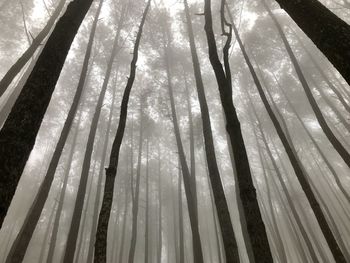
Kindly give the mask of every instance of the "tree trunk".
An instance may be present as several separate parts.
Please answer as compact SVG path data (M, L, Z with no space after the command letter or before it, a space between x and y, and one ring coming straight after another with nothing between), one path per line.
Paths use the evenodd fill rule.
M305 1L293 0L276 0L279 4L291 17L296 23L328 59L346 80L350 85L350 52L349 54L350 46L350 26L338 17L317 0L309 0Z
M95 109L95 110L91 124L82 167L81 177L77 193L77 197L74 208L72 220L67 240L67 244L66 249L64 256L64 262L69 263L73 262L76 248L76 243L78 235L82 211L85 197L87 182L89 175L90 166L94 143L99 119L104 99L108 85L115 58L120 50L118 42L120 35L121 30L123 26L125 13L123 10L125 10L125 4L122 9L122 15L120 17L116 34L114 40L112 51L110 57L102 86Z
M298 76L300 82L305 92L309 102L322 129L325 134L333 146L350 169L350 154L336 137L327 123L314 97L297 60L285 35L281 26L276 18L266 3L262 1L263 4L273 21L283 42L289 56ZM336 255L338 250L335 245L329 244L332 250ZM349 76L348 80L350 80L350 63L348 63L348 71ZM350 27L349 28L349 32L348 34L349 42L348 44L350 49ZM313 25L317 24L316 21L313 21ZM325 31L328 29L327 28L321 29ZM334 38L332 38L332 43L334 43ZM311 14L308 18L313 16ZM295 2L293 0L289 2ZM312 0L315 2L316 4L316 0ZM324 42L328 42L325 39ZM333 47L337 45L332 45ZM339 46L337 52L340 48ZM345 54L343 57L345 58Z
M112 119L114 111L115 103L115 99L117 83L115 81L114 86L111 105L109 115L103 147L101 159L97 185L97 190L94 204L93 213L92 225L90 235L88 253L87 259L86 263L92 263L93 261L94 246L95 242L97 224L98 220L98 214L101 201L103 174L105 167L107 151L107 147L109 142L109 138L111 127ZM117 70L116 77L117 78L118 71Z
M55 22L61 13L65 5L66 0L60 0L55 10L45 26L41 31L32 41L31 45L27 49L21 56L11 67L0 81L0 97L2 96L9 86L13 80L19 73L40 46L44 40L49 34L55 23Z
M255 262L271 262L273 261L264 224L262 219L257 200L246 150L236 110L233 104L232 95L232 90L231 75L229 63L229 51L232 35L232 29L229 25L230 33L223 32L228 38L224 48L224 66L222 65L218 55L217 47L212 23L211 0L205 0L205 28L209 50L209 58L215 73L218 85L220 96L226 119L226 129L229 136L232 149L235 160L235 165L237 173L237 177L240 193L240 197L244 211L248 231L254 256ZM222 5L221 10L221 21L227 21L224 17L224 9Z
M98 225L96 234L95 253L95 257L94 262L97 263L105 262L106 260L107 234L109 218L112 205L115 179L117 171L120 149L124 133L126 123L129 97L135 79L136 71L136 65L138 58L138 52L142 34L143 27L150 7L150 0L149 0L143 13L142 19L137 34L133 52L133 57L131 62L130 73L124 92L121 105L119 124L115 138L112 147L109 166L106 170L106 179L102 205L99 216ZM133 207L133 213L135 208ZM130 263L130 256L129 261Z
M218 214L219 221L224 243L227 262L239 262L239 256L233 228L223 186L221 180L216 158L209 111L207 103L198 55L197 52L191 18L187 0L184 0L185 11L187 24L187 28L194 72L196 83L198 97L200 105L202 119L203 133L205 145L205 150L208 168L209 176L213 190L215 204Z
M13 244L9 255L6 262L16 262L15 260L22 261L28 246L45 204L56 172L57 167L72 126L78 107L80 103L87 76L87 72L94 36L99 14L99 9L96 14L94 23L91 32L90 38L86 52L83 67L81 73L79 82L73 101L62 130L54 152L51 159L47 172L39 189L17 237ZM11 257L15 257L19 259L16 259ZM79 121L80 123L80 116Z
M162 253L162 208L162 189L161 170L161 159L160 142L158 142L158 196L159 200L158 221L158 244L157 259L157 263L161 263Z
M146 198L145 225L145 255L144 262L147 263L149 262L149 247L150 249L149 240L149 216L150 218L149 211L150 208L149 203L149 140L147 137L146 148L146 179L145 177L146 185Z
M36 137L62 68L72 42L82 21L93 0L75 0L69 4L65 13L59 20L41 53L34 68L0 132L0 141L2 146L0 150L0 174L2 175L0 181L0 227L5 217L19 180L27 160L34 145Z
M179 263L184 263L185 261L185 257L184 250L185 252L184 243L184 218L183 211L182 192L182 176L180 167L181 167L180 159L179 157L178 164L178 203L179 215L178 213L179 219Z
M192 233L193 248L194 256L194 261L199 263L203 262L203 256L201 243L199 229L197 213L197 209L195 205L194 190L191 186L192 185L190 171L188 167L180 133L180 129L178 123L175 105L172 83L172 79L170 70L171 50L171 40L170 31L167 24L165 29L164 27L163 37L164 45L164 55L165 63L168 85L167 84L170 101L172 119L176 142L181 166L184 183L185 193L186 195Z

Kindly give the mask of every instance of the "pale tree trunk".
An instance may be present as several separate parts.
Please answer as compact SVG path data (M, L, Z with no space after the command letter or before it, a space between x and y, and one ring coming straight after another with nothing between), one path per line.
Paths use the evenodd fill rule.
M113 92L108 121L104 140L102 153L99 172L98 177L97 186L97 190L93 210L92 226L91 228L88 251L87 256L87 263L93 263L93 257L94 249L93 249L95 242L96 232L98 217L98 213L101 201L102 185L103 179L103 175L105 167L107 151L108 144L109 142L109 138L111 127L115 104L116 89L117 85L118 69L116 73L116 78L113 84L114 87Z
M118 22L118 25L111 53L107 66L102 86L95 109L91 124L83 162L81 176L77 193L77 197L74 208L72 220L67 240L67 245L64 257L64 262L69 263L73 261L76 247L76 243L78 235L79 230L80 222L84 201L91 160L97 128L102 107L112 70L115 59L120 50L119 43L120 34L124 24L125 12L125 3L122 7L122 13Z
M61 13L65 5L66 0L60 0L54 12L51 16L44 28L41 31L32 41L31 45L27 49L15 63L11 67L3 77L0 82L0 97L2 96L16 76L17 76L22 69L34 54L40 46L44 40L49 34L53 27L57 19Z
M87 215L89 207L91 197L91 193L93 184L93 179L95 175L97 162L95 159L93 166L92 172L92 176L91 176L86 200L84 206L84 208L80 230L79 240L77 242L77 250L76 250L74 262L78 263L81 257L81 250L83 251L82 253L84 253L84 249L83 249L85 241L86 241L86 233L85 228L86 230L86 225ZM84 258L84 255L82 255L82 258Z
M99 14L103 0L96 13L93 25L91 31L89 41L85 55L83 66L75 95L59 138L54 152L51 159L47 172L31 206L18 235L12 246L11 250L7 259L7 262L11 262L11 258L15 256L18 260L22 260L27 249L32 236L41 214L50 191L56 170L73 123L78 107L80 103L88 73L88 67L95 33Z
M250 243L254 254L253 257L256 262L271 262L273 261L264 224L262 219L257 200L256 193L253 182L246 150L239 121L236 110L233 104L232 95L232 87L231 74L229 62L229 49L231 44L232 34L232 28L227 22L224 16L224 0L222 0L221 7L221 15L222 33L228 38L223 50L224 60L224 65L222 65L218 55L217 46L213 30L211 6L211 0L205 0L204 14L205 16L205 29L209 50L209 58L217 80L221 101L226 119L226 129L229 136L232 149L235 160L235 165L239 190L248 233L250 238ZM229 28L229 32L225 32L225 25Z
M162 221L162 189L161 170L161 157L160 142L158 142L158 197L159 201L158 206L159 206L158 213L158 237L157 244L158 242L157 259L157 263L161 263L162 253L162 246L163 248L162 240L163 242L162 235L162 226L163 228Z
M79 130L79 127L82 115L82 111L80 111L78 122L77 122L73 138L71 145L72 145L69 153L64 173L63 181L57 209L53 226L51 239L50 242L47 259L46 260L47 263L52 263L57 240L58 231L59 227L59 223L61 216L64 201L68 184L69 172L70 172L74 154L77 143L77 138Z
M32 149L34 146L36 137L61 71L72 42L77 32L82 21L91 5L92 0L74 0L68 6L64 15L60 18L41 53L36 63L8 117L0 132L0 139L2 146L0 152L0 174L2 175L0 181L0 225L2 225L4 219L25 165ZM24 120L23 116L28 116Z
M167 24L165 26L163 34L164 47L164 55L166 71L167 79L168 83L167 86L170 100L171 112L173 127L181 166L184 183L185 192L187 200L188 209L192 234L194 261L199 263L203 262L203 256L201 243L199 229L197 213L197 208L195 202L194 194L194 190L192 187L190 170L189 170L184 150L180 133L175 105L172 83L172 78L170 69L171 51L171 38L170 31Z
M173 233L174 253L174 258L176 263L178 263L180 254L179 251L179 226L180 222L178 222L179 217L178 212L179 212L177 208L176 201L176 197L177 197L175 189L176 188L171 185L171 194L173 213ZM170 258L170 257L169 253L168 256L168 262ZM180 167L177 168L180 169ZM170 166L170 161L169 164Z
M301 1L297 0L276 0L280 5L291 17L296 23L328 59L345 79L350 85L350 52L349 54L350 46L350 26L325 7L320 1L316 0Z
M127 189L128 189L128 185L126 182L125 187L125 203L123 215L122 236L121 234L121 244L119 252L118 261L116 262L123 262L124 254L125 235L126 229L126 222L128 210L129 202L129 195ZM127 180L126 181L127 183Z
M55 214L55 210L56 210L58 204L56 200L54 200L54 205L50 214L47 226L43 240L43 241L42 245L38 262L41 263L43 263L46 254L46 250L47 246L46 245L48 242L50 232L53 219ZM55 196L58 197L58 196L59 195Z
M267 4L263 1L264 6L267 11L272 19L283 42L289 56L302 86L309 102L312 108L320 126L327 137L340 156L350 169L350 154L336 137L327 123L314 97L297 60L285 35L282 28L277 19L270 9ZM337 248L335 240L331 241L332 237L327 238L330 242L329 246L330 246L333 253L337 261L337 251L341 251ZM350 37L350 28L348 25L349 29L349 39ZM350 70L350 63L347 64ZM313 24L316 24L316 21L313 21ZM332 39L332 43L334 43L334 39ZM350 73L348 78L350 81ZM339 261L341 258L341 254L340 256ZM326 30L325 28L321 30ZM350 45L350 40L348 44ZM293 2L293 0L289 2Z
M110 158L109 166L106 170L106 178L104 192L101 209L99 215L96 237L94 262L97 263L106 262L107 235L109 219L113 199L114 185L118 165L120 149L126 124L128 105L131 89L132 89L136 74L136 66L138 58L138 52L143 29L151 2L149 0L143 13L136 38L133 53L133 57L130 66L130 73L124 92L120 109L120 115L119 122L115 138L112 147ZM135 208L133 207L133 213ZM132 251L131 247L130 251ZM130 256L129 261L130 263Z
M146 198L145 225L145 255L144 262L147 263L149 262L149 257L150 253L149 252L150 248L149 239L149 216L150 218L149 211L150 208L149 203L149 139L147 139L146 146L146 173L145 177L146 185Z
M177 159L179 159L178 162L178 206L179 214L178 212L179 220L179 241L178 239L179 245L179 263L184 263L185 261L185 257L184 238L184 218L183 211L182 192L182 179L181 168L180 170L181 165L180 158Z
M210 181L213 188L213 193L215 204L218 214L221 231L223 238L227 262L239 262L239 256L233 228L223 186L221 180L216 158L209 111L207 103L198 55L197 53L195 41L190 12L187 0L184 0L184 6L186 17L187 28L192 58L193 67L201 113L206 156Z

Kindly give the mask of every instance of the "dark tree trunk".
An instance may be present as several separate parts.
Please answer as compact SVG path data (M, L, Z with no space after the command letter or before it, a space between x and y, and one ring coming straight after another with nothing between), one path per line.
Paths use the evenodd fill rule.
M235 160L235 164L240 194L248 231L254 255L255 262L271 262L273 261L264 224L262 219L257 200L256 193L253 182L248 159L239 121L236 110L233 104L232 95L232 90L231 75L229 63L229 51L232 35L232 29L229 25L230 33L223 32L228 38L224 50L224 66L222 65L218 55L217 47L213 29L211 7L211 0L205 0L205 28L209 50L209 58L216 76L222 104L226 118L226 129L229 136L232 149ZM222 1L221 19L225 21L224 14L223 2Z
M110 158L109 166L106 170L106 178L102 206L100 211L96 236L95 251L94 263L99 263L106 262L107 234L109 218L112 205L115 179L117 171L120 149L126 124L128 105L131 90L135 79L136 71L136 65L138 58L138 52L142 34L143 27L151 4L149 0L144 11L137 35L134 47L130 70L130 74L124 92L121 105L119 124L112 147Z
M91 228L89 246L87 256L87 263L92 263L93 261L94 246L95 242L97 224L98 220L98 214L100 206L101 200L102 187L103 175L105 167L107 151L107 147L109 142L109 138L114 110L115 98L117 86L115 80L111 104L110 108L109 117L107 125L106 132L104 140L102 153L99 172L98 176L97 189L94 205L93 212L92 226ZM117 78L118 71L117 70L116 77Z
M40 46L53 27L57 19L61 13L67 0L60 0L54 12L51 16L47 23L40 33L33 39L31 45L27 49L21 56L11 67L0 81L0 97L2 96L9 86L14 79L19 73Z
M205 150L208 168L209 176L211 183L215 204L218 214L221 231L223 238L227 262L239 262L239 255L229 211L217 163L213 138L209 111L206 98L199 60L196 48L194 35L189 8L187 0L184 0L184 4L187 23L187 28L194 72L196 83L198 97L200 105L202 119L203 133L205 146Z
M118 42L120 35L120 33L124 23L125 9L125 5L123 5L122 15L120 17L117 30L108 64L101 90L98 99L95 109L91 124L83 162L81 176L78 188L76 201L75 204L70 229L68 234L66 250L64 256L64 262L69 263L73 262L76 248L76 243L79 231L80 224L80 220L84 203L85 196L87 183L89 175L90 166L91 160L97 128L102 107L104 99L113 67L114 61L120 49Z
M62 130L54 152L51 159L47 172L28 213L17 237L12 247L7 260L9 262L17 262L13 260L22 261L36 226L39 220L53 182L55 173L65 145L81 99L88 73L88 67L94 38L99 15L102 6L103 0L102 0L98 9L92 26L89 40L80 77L76 92L74 96L72 105L71 106ZM12 257L16 258L11 259Z
M283 42L289 56L297 74L305 93L318 121L323 131L333 146L350 169L350 154L336 137L327 123L313 95L304 75L287 39L280 24L266 3L263 0L262 2L269 15L272 19ZM348 44L350 49L350 28L349 26L348 40ZM350 79L350 63L348 63L348 67L349 81ZM336 254L336 246L330 249ZM317 25L317 21L313 21L313 25ZM335 43L333 37L332 39L332 43ZM339 52L340 46L336 50ZM314 0L312 1L316 3L318 1ZM294 3L294 0L289 1ZM321 30L326 31L326 28ZM332 247L334 245L328 244ZM305 2L311 2L309 1L302 1ZM325 43L328 41L324 41ZM343 57L345 58L345 54ZM346 41L346 39L343 40Z
M35 143L36 136L49 103L56 84L72 42L77 32L82 21L91 5L92 0L75 0L69 4L65 13L59 20L41 53L34 68L0 132L0 172L1 176L0 181L0 225L2 225L26 162Z
M176 111L172 84L172 80L170 68L171 52L171 38L170 31L167 24L165 26L163 34L164 48L164 55L167 78L167 85L170 101L172 119L176 142L181 166L184 183L185 192L187 200L188 209L192 234L194 261L194 262L199 263L203 262L203 255L200 237L198 221L197 212L196 214L197 209L195 205L194 192L192 188L191 177L190 171L187 163L185 154L180 133Z
M291 17L296 23L313 42L335 67L346 80L350 84L350 35L350 26L338 17L317 0L276 0L280 5Z

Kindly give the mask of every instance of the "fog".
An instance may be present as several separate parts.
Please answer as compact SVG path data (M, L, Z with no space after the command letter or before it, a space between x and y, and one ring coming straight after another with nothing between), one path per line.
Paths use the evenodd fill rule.
M350 2L346 0L264 0L260 1L246 0L96 0L0 0L0 252L0 262L75 262L216 263L315 262L350 262Z

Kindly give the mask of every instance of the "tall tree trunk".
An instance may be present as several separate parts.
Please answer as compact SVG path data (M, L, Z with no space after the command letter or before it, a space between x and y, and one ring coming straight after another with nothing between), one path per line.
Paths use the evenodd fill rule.
M350 52L349 54L350 46L350 26L324 6L320 1L316 0L298 1L300 0L276 0L279 4L291 17L296 23L328 59L346 80L350 85Z
M74 208L73 215L69 232L66 245L67 243L66 250L64 256L64 262L69 263L73 262L76 247L76 243L78 235L82 211L85 197L87 182L89 175L90 166L93 149L97 128L102 107L112 70L115 58L119 52L120 48L118 43L121 31L124 24L125 13L125 9L126 5L124 4L122 7L122 13L119 20L116 34L115 36L113 45L102 86L95 109L91 124L83 162L81 176L77 193L77 197Z
M121 237L121 244L119 252L118 261L116 262L123 262L124 254L125 235L126 229L126 222L128 210L129 203L129 197L127 189L128 187L128 185L126 182L125 187L125 204L123 216L122 234ZM125 181L127 182L127 180Z
M133 52L133 57L131 62L130 73L124 92L121 105L119 124L115 138L112 147L110 158L109 166L106 170L106 179L102 204L99 216L96 238L95 249L95 257L94 262L97 263L106 262L107 233L108 225L110 213L112 205L115 179L117 171L120 149L124 133L126 123L129 97L135 79L136 71L136 65L138 58L138 52L142 34L143 27L151 4L149 0L143 13L142 19L137 34Z
M294 114L300 123L307 134L309 138L312 142L316 149L320 155L323 161L331 173L338 187L344 195L348 202L350 203L350 196L344 187L337 173L331 164L323 151L307 127L297 111L293 104L289 99L282 86L280 86L276 78L276 81L279 86L280 90L285 98L287 102L287 104L291 109Z
M167 78L167 85L170 101L172 119L176 142L179 156L181 164L182 174L184 182L185 193L186 195L192 235L194 258L194 262L199 263L203 262L203 255L200 237L198 221L197 212L194 196L194 190L191 186L191 177L186 158L182 142L180 133L180 129L178 123L176 111L172 83L172 78L170 69L171 51L171 38L170 31L167 24L165 26L163 34L164 48L164 55Z
M233 104L232 95L232 89L231 74L229 62L229 49L232 37L232 27L228 26L231 32L227 33L223 27L222 32L228 37L223 51L224 57L224 65L221 64L218 54L216 42L213 30L211 6L211 0L205 0L204 15L205 13L205 28L209 50L209 58L217 80L221 101L226 119L226 129L229 136L234 157L238 183L240 192L240 198L242 203L248 231L254 256L255 262L271 262L273 261L264 224L262 219L257 200L256 193L253 182L248 159L239 121L236 110ZM224 0L222 0L221 9L221 19L223 26L228 24L224 16Z
M181 168L180 170L181 165L180 158L178 158L178 204L179 214L178 212L179 220L179 263L184 263L185 261L185 256L184 251L185 253L184 242L184 218L183 211L182 192L182 179Z
M0 172L1 176L0 181L0 227L5 217L25 165L35 142L36 137L56 84L72 42L82 21L91 5L92 0L74 0L68 6L64 15L60 18L41 53L34 68L22 90L7 119L0 132L0 140L1 144L0 155Z
M162 253L162 245L163 247L162 240L162 226L163 228L162 221L162 189L161 170L161 159L160 142L158 142L158 196L159 200L158 207L159 205L158 214L158 240L157 263L161 263Z
M146 184L146 195L145 222L145 255L144 262L147 263L149 262L149 254L150 256L149 250L150 246L149 241L149 216L150 218L149 211L150 208L149 203L149 140L147 137L146 148L146 174L145 178Z
M47 172L31 206L23 224L17 237L13 244L6 262L15 262L22 261L26 250L27 250L28 246L45 204L56 172L57 167L72 126L79 105L81 100L87 76L89 62L93 43L93 39L95 34L98 18L103 0L101 3L96 13L93 25L92 26L89 40L80 77L76 92L74 96L73 101L68 114L50 162ZM80 123L80 116L79 121Z
M137 238L138 223L137 225L138 219L139 202L140 188L141 166L142 156L143 140L144 140L143 136L144 124L143 125L144 120L143 111L144 103L144 98L140 98L140 128L139 143L138 158L137 165L136 176L135 195L132 204L132 226L131 241L131 245L129 251L128 263L133 263L135 255Z
M11 67L0 81L0 97L2 96L9 86L13 80L19 73L40 46L44 40L49 34L53 27L57 19L61 13L65 5L66 0L60 0L54 12L51 16L44 28L41 31L32 41L31 45L27 49L15 63Z
M322 129L325 134L333 146L350 169L350 154L336 137L327 123L313 95L299 64L285 35L282 28L277 19L270 9L268 5L263 0L262 2L263 4L273 21L283 42L289 56L297 74L300 82L305 92L309 102ZM350 45L350 27L349 26L349 31L348 35L349 41L348 45ZM333 246L332 251L335 250L334 253L336 253L337 248ZM332 38L332 43L334 43L334 38ZM313 21L313 24L316 24L316 21ZM348 66L350 70L350 62ZM350 72L348 78L350 79ZM312 0L315 2L318 0ZM325 28L321 30L327 30ZM294 2L293 0L289 2ZM339 51L339 47L337 51Z
M87 213L89 206L91 197L91 193L93 184L93 179L95 175L97 161L95 160L93 165L92 174L92 175L90 179L89 189L88 189L86 201L85 201L81 225L80 230L79 240L77 242L77 248L76 250L74 262L77 263L78 263L80 258L82 247L83 249L83 243L85 243L86 237L86 227ZM84 259L84 254L83 257Z
M221 180L215 153L215 149L214 145L209 111L207 103L198 55L197 53L193 29L189 8L187 0L184 0L184 5L186 17L188 34L194 72L196 82L197 92L201 110L203 133L205 145L205 150L208 168L209 176L213 190L215 204L218 214L219 221L224 243L227 262L239 262L239 255L236 241L226 198L223 186Z
M53 258L56 245L58 231L59 227L59 223L61 216L64 201L68 184L69 172L70 172L74 154L77 142L77 138L79 130L80 120L81 122L82 111L80 111L79 118L78 123L77 121L77 126L74 133L73 138L71 145L72 145L70 150L65 169L64 173L64 177L62 185L63 185L61 191L58 203L58 205L56 213L52 231L52 234L48 251L48 254L46 262L48 263L52 263L53 262Z
M191 101L191 97L189 89L188 84L186 73L185 71L184 73L185 91L186 95L187 109L188 113L189 125L189 131L190 151L190 171L192 182L192 190L193 188L195 206L197 211L195 212L198 214L197 194L196 179L195 155L194 136L193 117Z
M107 151L107 147L109 142L109 138L111 127L115 104L115 100L117 83L115 80L114 86L111 105L109 115L103 147L101 159L97 185L97 190L94 204L93 213L92 225L90 235L88 252L87 257L87 263L92 263L93 261L94 246L95 242L97 224L98 220L98 214L100 206L101 200L102 187L103 175L105 167ZM116 77L116 81L118 72L117 70Z
M39 258L38 263L43 263L44 261L45 254L47 246L46 245L48 242L50 231L52 223L55 213L55 211L57 207L57 202L58 201L54 200L54 204L50 213L50 215L48 221L47 228L46 228L43 240L43 244L42 244ZM58 196L59 195L55 196L58 197Z
M345 100L343 95L341 93L330 80L327 75L324 71L319 63L307 48L298 34L290 27L299 44L307 55L310 60L317 70L320 75L327 84L330 89L331 89L345 109L350 113L350 107L349 103Z

